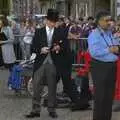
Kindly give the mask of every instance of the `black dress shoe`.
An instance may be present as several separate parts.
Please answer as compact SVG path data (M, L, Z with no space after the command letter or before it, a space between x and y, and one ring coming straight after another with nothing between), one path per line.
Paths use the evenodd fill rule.
M88 110L88 109L90 105L89 104L85 104L81 105L73 104L75 105L72 105L70 109L72 110L70 111L75 111L84 110Z
M24 116L27 118L31 118L40 117L40 113L31 112L28 114Z
M56 112L49 112L49 116L52 118L57 118L58 116Z

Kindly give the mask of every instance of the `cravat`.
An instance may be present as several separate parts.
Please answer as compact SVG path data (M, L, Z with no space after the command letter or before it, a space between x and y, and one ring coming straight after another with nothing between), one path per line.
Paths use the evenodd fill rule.
M48 42L48 46L51 47L52 39L52 29L50 28L49 27L47 39Z
M48 47L51 48L52 42L52 29L50 27L47 31L47 37ZM48 64L53 64L52 60L51 55L52 54L48 53L46 58L43 63L43 64L50 63Z

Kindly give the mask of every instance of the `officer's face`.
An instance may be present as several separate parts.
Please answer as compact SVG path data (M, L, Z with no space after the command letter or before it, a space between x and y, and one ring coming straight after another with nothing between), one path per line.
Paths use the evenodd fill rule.
M47 23L48 27L52 28L56 27L56 22L54 21L47 20Z
M100 22L98 22L100 27L106 30L109 29L110 25L110 16L103 16L105 17L101 17L99 21Z

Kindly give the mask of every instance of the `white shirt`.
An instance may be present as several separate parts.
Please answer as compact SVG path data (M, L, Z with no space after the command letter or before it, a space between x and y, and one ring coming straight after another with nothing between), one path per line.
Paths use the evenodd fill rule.
M49 28L47 25L46 28L47 36L48 46L51 46L53 33L54 32L54 28Z

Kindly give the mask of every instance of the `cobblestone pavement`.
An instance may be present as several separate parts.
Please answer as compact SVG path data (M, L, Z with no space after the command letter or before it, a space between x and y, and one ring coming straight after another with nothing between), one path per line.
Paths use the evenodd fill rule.
M4 70L0 70L0 120L28 120L24 118L24 114L27 114L31 109L31 97L27 96L24 92L21 96L15 96L14 92L8 90L6 86L8 75L8 71ZM92 112L91 110L75 112L72 112L68 109L57 109L58 117L56 120L92 120ZM46 109L47 108L43 108L41 112L41 117L37 119L33 119L36 120L52 120L52 119L48 117L48 113ZM120 120L120 114L119 112L117 113L113 113L113 119L111 120Z

